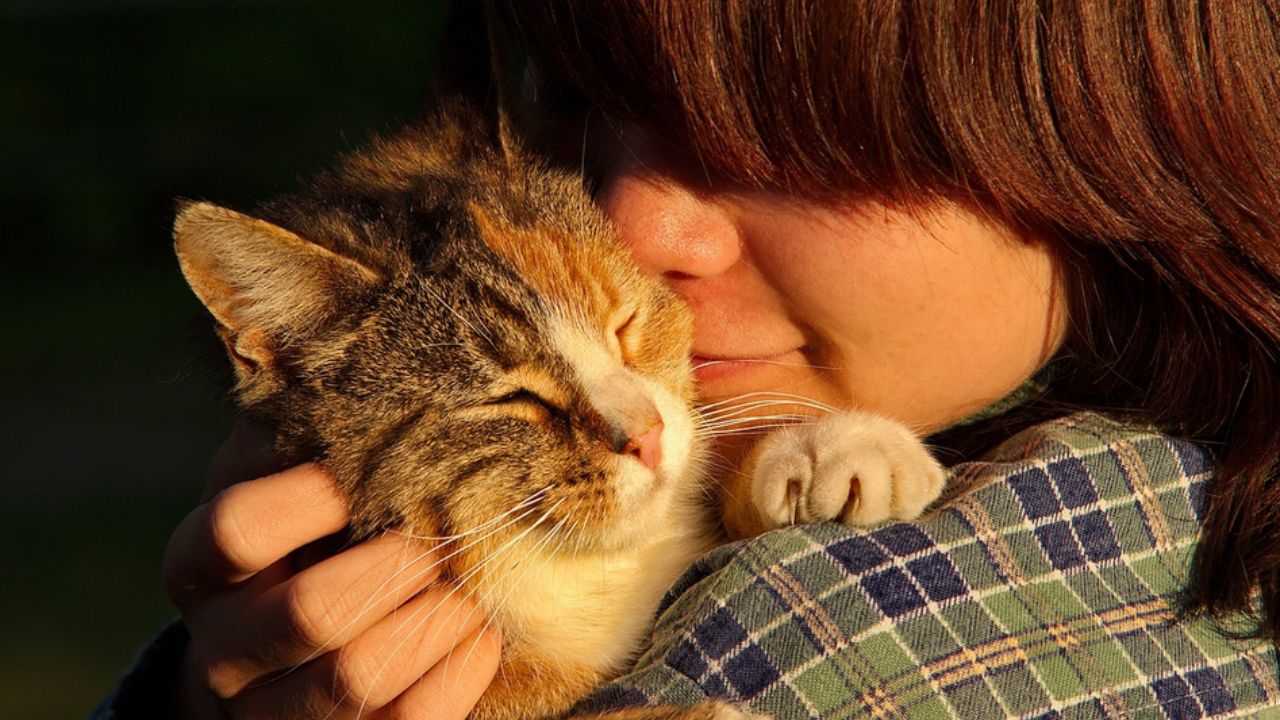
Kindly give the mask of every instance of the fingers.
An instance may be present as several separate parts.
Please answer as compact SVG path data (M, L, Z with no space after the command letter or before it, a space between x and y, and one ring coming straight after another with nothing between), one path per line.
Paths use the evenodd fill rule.
M498 649L492 646L492 633L477 643L477 634L485 620L474 604L461 599L461 592L450 586L439 586L428 590L378 622L346 646L264 684L248 687L233 703L234 714L250 717L271 716L284 706L296 707L307 717L346 718L387 716L394 707L397 714L402 713L404 703L425 691L416 690L404 701L400 697L429 677L446 673L454 684L436 688L431 712L416 717L451 717L439 714L439 701L457 707L466 706L457 717L463 718L478 695L467 691L474 682L483 690L492 674L484 678L470 678L476 667L486 668Z
M255 583L202 603L187 613L186 621L192 630L193 646L207 670L207 684L222 698L232 697L264 676L311 660L353 641L385 617L402 614L395 609L433 582L440 572L437 554L412 541L392 535L375 538L317 564L288 580L263 588Z
M501 644L495 631L483 631L483 615L450 586L432 587L440 572L440 552L400 535L380 536L298 571L294 551L340 531L349 523L348 505L333 479L313 463L248 480L279 468L271 431L242 421L212 463L206 500L183 520L170 539L164 562L165 589L180 609L191 636L181 672L184 716L237 717L403 717L410 707L417 716L464 719L496 673Z
M347 506L332 479L315 464L306 464L272 475L231 486L187 515L172 535L165 556L163 574L167 593L181 608L194 599L224 590L267 568L303 545L341 530L348 522Z
M439 718L443 720L465 720L496 675L501 651L501 637L494 629L478 631L459 643L453 653L465 653L461 662L448 661L437 663L429 673L414 684L379 716L379 720L407 720L411 718Z

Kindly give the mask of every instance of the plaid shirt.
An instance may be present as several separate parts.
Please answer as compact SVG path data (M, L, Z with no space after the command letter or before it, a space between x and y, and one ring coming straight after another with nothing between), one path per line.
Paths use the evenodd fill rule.
M793 527L716 550L687 572L665 599L648 649L631 673L601 688L580 707L599 710L639 704L690 704L716 696L778 718L1212 718L1280 716L1280 690L1275 649L1267 642L1231 640L1209 620L1179 617L1176 598L1187 583L1213 461L1202 447L1091 414L1076 414L1032 428L1004 443L985 460L953 467L946 502L922 519L859 531L834 524Z
M984 461L954 467L943 507L914 523L896 523L861 532L833 524L793 527L713 551L687 572L664 601L648 650L631 673L601 688L580 707L587 711L642 704L693 704L711 696L750 706L779 720L794 718L1071 718L1185 719L1211 717L1280 718L1280 680L1275 649L1266 642L1230 640L1206 619L1178 619L1175 602L1186 581L1213 461L1202 447L1084 413L1039 425L1006 442ZM94 720L163 717L187 633L175 623L150 645L117 690L93 715Z

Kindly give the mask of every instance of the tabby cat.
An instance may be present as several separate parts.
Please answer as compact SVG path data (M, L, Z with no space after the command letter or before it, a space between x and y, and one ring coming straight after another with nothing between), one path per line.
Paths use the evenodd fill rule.
M767 438L742 474L723 489L726 511L717 514L703 481L703 459L689 356L692 332L690 312L662 283L638 272L576 177L546 168L507 139L494 143L480 114L460 101L443 103L431 116L312 180L302 191L268 202L252 217L199 201L181 206L175 225L175 245L183 273L211 314L237 372L237 395L246 409L275 423L286 456L320 459L350 499L354 538L392 529L449 539L447 577L471 593L503 629L502 669L472 715L477 719L558 717L597 684L623 671L640 645L662 593L692 560L726 535L743 536L791 522L836 518L862 523L917 515L940 490L942 471L913 436L892 422L844 412ZM632 710L615 717L717 718L742 716L737 709L713 701L693 708Z

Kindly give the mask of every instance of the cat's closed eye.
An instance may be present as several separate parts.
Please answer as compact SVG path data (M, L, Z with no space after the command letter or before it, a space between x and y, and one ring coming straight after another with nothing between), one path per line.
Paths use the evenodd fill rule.
M492 405L513 405L533 406L544 412L550 417L559 419L567 416L567 411L550 400L527 388L518 388L492 398L486 403Z
M490 390L487 400L483 402L483 406L514 411L521 416L536 422L554 421L561 424L569 424L568 397L557 383L540 371L522 366L512 371Z
M621 361L628 365L638 347L639 313L637 309L628 309L617 314L617 319L611 323L611 329L608 335L609 347Z

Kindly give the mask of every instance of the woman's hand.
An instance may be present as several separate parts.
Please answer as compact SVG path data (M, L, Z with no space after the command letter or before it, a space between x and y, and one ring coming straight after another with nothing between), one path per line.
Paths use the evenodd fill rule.
M385 718L402 717L464 718L492 679L498 664L500 639L476 607L447 585L436 585L438 554L429 546L394 535L376 537L297 572L289 555L300 547L341 530L348 522L346 506L332 479L316 464L301 465L278 472L269 434L242 421L214 459L205 501L183 520L171 537L164 562L164 582L191 635L175 703L185 719L271 717Z

